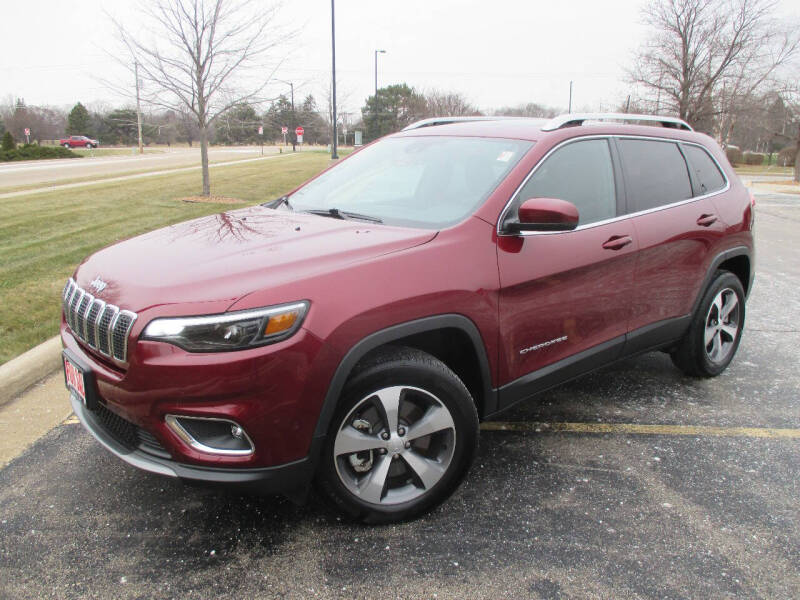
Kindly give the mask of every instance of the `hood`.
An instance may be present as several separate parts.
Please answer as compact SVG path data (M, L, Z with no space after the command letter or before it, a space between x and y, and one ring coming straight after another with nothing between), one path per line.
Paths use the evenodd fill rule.
M251 292L330 272L352 263L422 244L434 238L437 231L395 227L275 210L257 206L205 217L163 228L107 247L90 256L79 266L76 276L77 284L95 294L89 283L99 279L107 285L97 297L126 309L138 312L157 305L184 303L206 303L210 310L223 311L235 301Z

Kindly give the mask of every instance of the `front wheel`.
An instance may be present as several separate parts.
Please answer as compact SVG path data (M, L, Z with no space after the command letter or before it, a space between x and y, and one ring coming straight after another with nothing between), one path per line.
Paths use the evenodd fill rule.
M90 143L88 143L85 145L86 149L92 149L93 147L94 146Z
M740 342L745 320L745 293L739 278L729 271L720 270L716 274L701 300L688 331L671 355L674 364L688 375L703 377L717 376L725 370L732 360L738 348Z
M465 475L475 456L478 440L478 417L472 397L460 379L444 364L432 356L414 349L396 348L381 353L359 369L346 385L325 445L319 477L322 488L339 508L357 520L372 523L396 522L417 516L443 501L454 491Z
M70 149L71 148L70 144L66 143L64 145L63 143L63 147L66 149Z

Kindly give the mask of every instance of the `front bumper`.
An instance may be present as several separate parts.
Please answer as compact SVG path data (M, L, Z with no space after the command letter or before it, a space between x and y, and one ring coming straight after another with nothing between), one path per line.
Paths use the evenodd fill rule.
M176 478L214 483L251 485L264 493L281 493L306 487L313 475L313 461L307 457L287 464L261 468L219 468L190 465L155 456L120 441L105 428L95 414L87 408L75 395L71 393L70 398L73 411L83 425L101 445L127 463L142 470Z

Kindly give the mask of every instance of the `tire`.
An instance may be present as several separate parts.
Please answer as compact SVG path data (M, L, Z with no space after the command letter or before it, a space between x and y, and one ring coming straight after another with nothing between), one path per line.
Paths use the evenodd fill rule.
M66 143L62 145L64 146L63 147L67 149L70 149L71 148L70 144Z
M741 282L733 273L723 270L718 270L703 296L691 323L689 330L671 354L672 362L687 375L698 377L714 377L723 372L729 365L737 351L745 323L745 294Z
M359 366L346 384L327 436L318 473L318 482L322 490L340 510L356 520L376 524L408 520L428 511L448 498L462 481L474 459L478 444L478 417L474 401L462 381L443 363L431 355L415 349L395 347L380 352ZM355 452L351 448L367 448Z
M87 143L85 146L86 149L92 149L93 147L94 146L90 143Z

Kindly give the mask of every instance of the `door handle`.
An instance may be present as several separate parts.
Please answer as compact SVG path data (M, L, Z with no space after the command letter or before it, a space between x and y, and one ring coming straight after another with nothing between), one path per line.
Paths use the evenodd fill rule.
M713 224L717 219L716 215L712 214L703 214L696 221L698 225L702 226L707 227Z
M619 250L633 242L632 238L627 235L621 236L613 236L601 245L605 249L615 250Z

